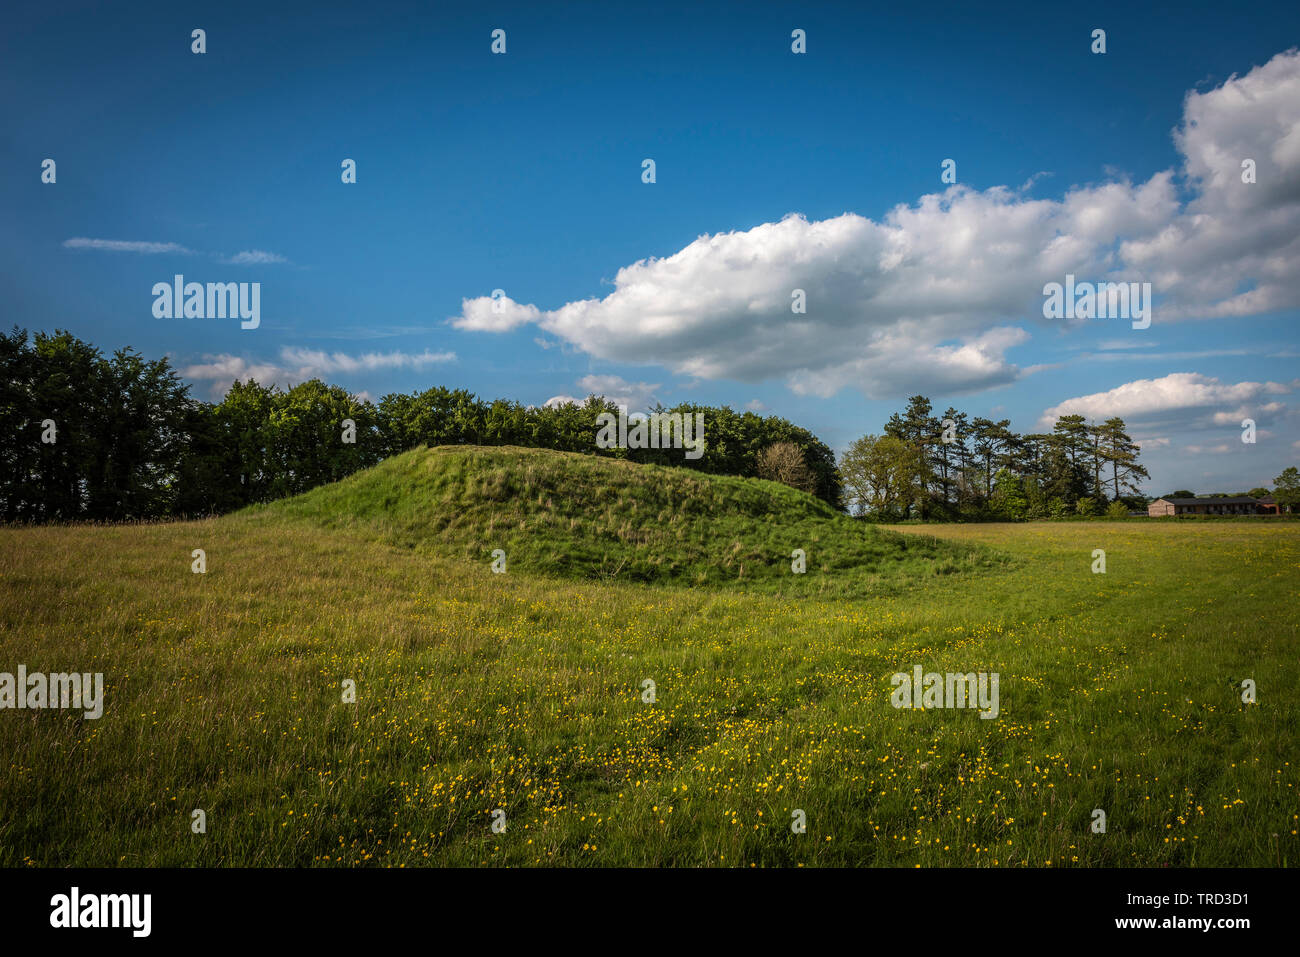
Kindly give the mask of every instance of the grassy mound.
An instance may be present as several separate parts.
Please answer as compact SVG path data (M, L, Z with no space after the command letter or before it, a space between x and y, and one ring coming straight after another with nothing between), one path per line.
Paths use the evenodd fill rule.
M948 574L1001 561L990 550L890 532L844 516L814 497L774 482L704 474L687 469L635 464L602 457L524 448L448 446L413 450L339 482L252 511L266 520L306 521L326 528L355 530L394 546L487 564L497 548L505 551L508 571L572 578L698 585L737 584L801 594L850 594L925 575ZM806 575L791 572L796 548L806 552Z

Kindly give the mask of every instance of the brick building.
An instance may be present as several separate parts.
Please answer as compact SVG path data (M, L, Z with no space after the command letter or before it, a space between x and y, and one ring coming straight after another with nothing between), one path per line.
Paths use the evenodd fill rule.
M1257 498L1250 496L1226 496L1209 498L1159 498L1148 505L1148 515L1153 517L1189 515L1279 515L1279 508L1272 496Z

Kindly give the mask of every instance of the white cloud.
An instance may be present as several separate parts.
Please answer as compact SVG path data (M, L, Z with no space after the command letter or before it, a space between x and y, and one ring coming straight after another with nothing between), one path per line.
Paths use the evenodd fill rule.
M233 380L245 381L251 378L263 385L276 385L286 387L315 378L341 374L353 374L394 369L415 369L455 360L455 353L426 351L419 354L397 352L364 354L352 356L339 352L330 353L298 347L283 347L280 352L280 362L254 361L230 354L205 356L205 361L179 370L184 378L212 383L211 391L214 396L223 395Z
M629 382L616 375L588 375L578 380L577 385L588 394L601 395L633 411L644 410L656 402L656 391L662 387L659 383Z
M223 260L226 264L239 265L255 265L288 263L288 259L278 254L257 249L243 251Z
M959 185L892 209L879 222L853 213L813 222L797 214L743 231L705 235L665 258L647 258L617 270L612 293L546 310L512 300L466 299L453 323L464 330L504 332L529 323L599 359L661 365L676 373L705 379L783 380L796 391L828 396L849 385L873 397L893 397L908 391L971 391L1010 382L1024 374L1007 355L1029 336L1015 321L1041 322L1042 286L1065 276L1152 282L1157 299L1153 321L1158 324L1184 318L1241 315L1293 306L1300 298L1300 55L1293 50L1207 93L1189 93L1176 137L1190 199L1181 201L1174 170L1161 171L1137 185L1125 179L1069 189L1060 201L1030 199L1023 188L972 189ZM1240 183L1240 158L1256 158L1260 183ZM807 313L791 313L794 289L806 292Z
M630 412L645 411L656 403L656 390L662 387L659 383L629 382L616 375L588 375L578 380L576 384L586 395L597 395L610 400L620 407ZM568 403L582 405L587 400L568 395L558 395L550 398L544 404L548 406L557 406Z
M323 351L296 347L286 347L281 350L281 357L284 362L301 371L310 371L310 376L337 373L354 373L403 368L421 368L427 365L454 361L456 357L454 352L434 352L427 350L418 354L413 354L396 351L385 353L370 352L355 356L340 352L327 353Z
M1093 353L1080 357L1086 359L1108 361L1138 361L1142 362L1163 361L1184 361L1193 359L1220 358L1253 355L1277 355L1265 346L1246 348L1225 348L1157 353L1145 353L1126 351L1120 351Z
M1002 357L1001 350L1028 338L1021 329L983 326L1006 305L999 290L983 281L952 289L920 277L920 263L896 263L887 270L872 264L895 255L888 229L850 213L832 220L811 223L798 215L745 232L703 237L669 259L642 261L619 271L614 292L603 300L579 301L547 313L507 301L501 313L493 313L489 297L465 301L463 316L453 321L459 328L502 331L529 321L596 357L660 363L682 374L703 378L729 377L752 381L783 375L797 391L828 395L853 382L873 392L889 392L904 382L915 388L916 376L952 379L970 388L1012 380L1017 373ZM1008 207L1003 199L959 190L943 202L992 212ZM809 302L806 316L790 313L791 289L804 288ZM972 297L988 300L978 317L960 313ZM966 256L970 250L952 250L952 257Z
M1150 269L1156 288L1169 294L1167 306L1188 317L1240 316L1294 307L1300 291L1300 112L1300 56L1294 48L1241 77L1233 76L1220 87L1204 93L1190 92L1185 97L1183 123L1173 136L1184 161L1183 172L1194 195L1180 215L1157 233L1125 242L1119 254L1137 267ZM1242 183L1242 162L1248 158L1256 162L1256 183Z
M1231 411L1222 411L1214 413L1210 420L1216 425L1231 425L1240 426L1243 419L1263 414L1271 416L1284 412L1289 408L1286 404L1279 402L1269 402L1253 407L1242 405Z
M1212 410L1229 413L1228 421L1239 423L1241 418L1253 413L1281 411L1287 407L1279 403L1253 404L1263 396L1290 393L1290 385L1273 382L1252 382L1224 383L1217 378L1195 373L1174 373L1161 378L1136 380L1106 391L1069 399L1046 410L1039 422L1040 427L1049 427L1063 414L1081 414L1090 420L1100 421L1114 416L1139 421L1170 413L1188 412L1203 413ZM1226 405L1236 410L1229 412Z
M64 241L63 246L67 248L147 254L170 254L193 255L194 251L175 243L166 243L99 239L80 237L76 237Z
M504 296L498 299L483 297L462 300L462 314L454 323L460 328L475 331L504 332L529 322L538 323L541 317L541 313L536 306L519 304L509 297Z
M196 251L173 242L130 241L76 237L63 241L64 248L119 252L126 252L153 255L158 254L199 255ZM242 251L230 257L214 256L217 261L230 265L259 265L288 263L288 259L278 254L262 250L253 249Z

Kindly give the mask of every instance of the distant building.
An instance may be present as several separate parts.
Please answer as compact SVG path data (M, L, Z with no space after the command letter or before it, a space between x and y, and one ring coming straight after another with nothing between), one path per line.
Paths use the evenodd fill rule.
M1158 498L1148 505L1148 515L1152 517L1190 515L1279 515L1279 508L1273 496L1258 498L1251 496L1226 496L1209 498Z

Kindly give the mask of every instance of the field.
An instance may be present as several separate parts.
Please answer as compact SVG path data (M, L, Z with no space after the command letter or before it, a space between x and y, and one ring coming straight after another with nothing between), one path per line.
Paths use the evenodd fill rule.
M198 523L0 529L0 670L104 672L105 714L96 721L68 711L0 711L0 866L646 865L693 866L1289 866L1297 855L1300 524L1281 521L1106 521L875 529L823 511L811 499L770 483L701 477L548 453L416 453L298 499ZM1000 714L892 707L890 675L927 671L1000 674ZM711 507L675 521L684 501L703 498ZM807 550L807 574L790 573L794 548ZM207 573L191 572L193 549L206 550ZM492 572L492 549L508 554L507 572ZM1106 573L1092 573L1094 549L1105 549ZM1258 703L1242 702L1243 680L1256 684ZM1093 809L1105 810L1106 832L1092 832ZM192 832L193 810L206 812L206 831ZM343 702L344 681L355 681L356 703Z

